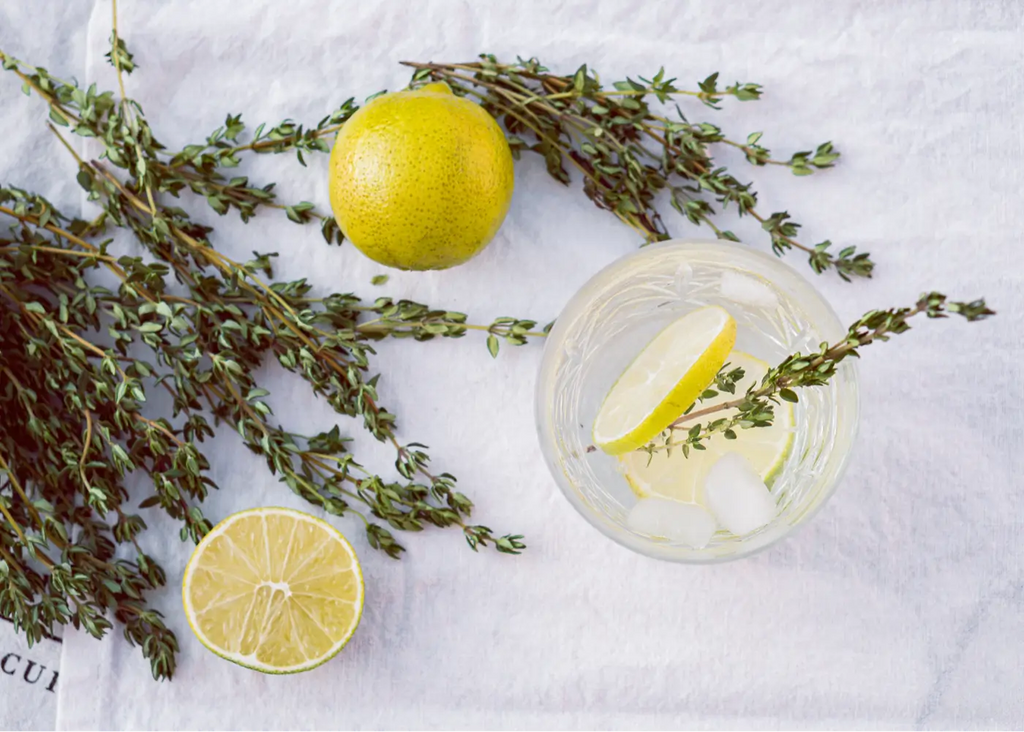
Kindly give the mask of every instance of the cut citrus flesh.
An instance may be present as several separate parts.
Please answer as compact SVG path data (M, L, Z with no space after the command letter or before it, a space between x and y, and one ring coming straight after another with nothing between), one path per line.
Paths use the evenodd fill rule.
M655 336L619 377L604 400L594 423L593 442L608 454L616 455L631 451L647 443L664 430L690 406L712 381L733 347L736 335L736 322L722 307L710 306L690 312L672 323Z
M334 656L352 636L361 618L365 587L355 550L336 529L316 517L290 509L273 507L248 510L231 515L215 527L196 548L186 568L182 586L184 609L191 629L206 647L228 660L267 673L293 673L314 668Z
M794 406L787 401L774 406L775 417L772 426L735 430L737 438L731 441L718 434L703 442L705 450L690 450L688 458L679 449L657 451L652 456L642 451L635 451L619 457L620 467L633 490L641 497L659 497L702 504L703 498L700 488L708 471L714 463L726 453L739 451L769 485L783 465L791 450L794 434ZM735 395L723 392L700 403L701 410L742 396L751 385L759 384L769 368L767 363L742 352L736 351L729 355L727 368L743 367L744 377L738 382ZM736 410L730 409L714 415L715 419L734 415Z

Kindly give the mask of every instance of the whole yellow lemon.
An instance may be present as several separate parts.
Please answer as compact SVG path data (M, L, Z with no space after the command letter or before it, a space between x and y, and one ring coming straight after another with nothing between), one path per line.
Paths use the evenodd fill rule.
M513 161L509 147L497 122L477 104L454 95L447 85L437 82L418 89L381 95L354 114L339 133L331 153L329 191L333 212L345 236L368 257L387 266L413 270L442 269L463 263L481 251L495 235L507 214L513 190Z

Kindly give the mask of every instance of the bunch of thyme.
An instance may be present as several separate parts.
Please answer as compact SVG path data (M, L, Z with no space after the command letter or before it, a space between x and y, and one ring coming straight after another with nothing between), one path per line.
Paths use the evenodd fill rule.
M121 96L62 80L0 52L0 63L48 105L51 128L77 162L77 179L103 212L89 223L63 214L48 199L11 185L0 186L0 216L11 224L0 237L0 349L4 353L0 409L0 610L33 642L68 622L100 637L118 620L128 640L142 649L158 679L173 675L177 642L158 612L147 606L144 593L165 583L163 568L136 542L146 525L143 511L160 509L181 523L181 539L198 542L211 526L199 505L214 486L201 446L218 422L227 423L291 490L326 513L359 517L371 546L397 559L404 550L390 530L419 531L429 525L458 528L471 548L490 546L513 555L525 548L520 534L495 535L489 527L469 522L473 507L450 473L433 470L424 444L398 441L395 416L379 400L371 343L381 337L460 337L470 330L485 330L493 354L501 340L516 346L539 334L534 322L502 317L488 326L470 325L465 315L384 297L369 303L347 293L312 299L307 281L273 282L272 254L256 254L247 263L232 260L214 247L212 230L172 203L185 189L201 196L219 213L234 211L246 221L262 206L280 208L297 224L317 220L312 204L277 204L272 187L226 176L242 152L321 151L326 136L353 111L347 103L311 130L286 122L241 141L244 125L234 116L202 144L171 153L158 141L139 104L123 94L122 74L133 71L135 62L115 27L109 59L117 69ZM388 480L358 462L339 427L314 435L296 434L277 424L255 372L268 357L299 376L340 415L358 417L369 434L393 447L399 480ZM146 256L117 256L110 251L110 227L126 228L144 248ZM102 142L101 160L82 160L60 130ZM102 267L117 278L116 289L97 285L91 272ZM154 389L166 392L168 409L146 408ZM128 495L129 475L142 476L143 495ZM334 219L323 219L324 236L338 240ZM132 559L115 558L117 544L130 546Z

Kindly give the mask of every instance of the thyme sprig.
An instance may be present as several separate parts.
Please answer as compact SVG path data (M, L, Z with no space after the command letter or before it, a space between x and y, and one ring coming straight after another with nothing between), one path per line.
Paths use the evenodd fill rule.
M798 389L827 384L835 375L838 367L846 358L859 357L859 349L872 343L887 340L910 329L909 319L921 314L931 319L946 318L950 314L961 316L969 322L980 321L994 314L981 299L970 302L949 301L941 292L923 293L912 307L870 311L849 326L846 337L834 344L822 343L817 351L808 354L794 353L769 370L759 384L752 385L742 396L700 409L699 402L717 396L719 392L734 393L736 383L744 377L742 369L732 369L727 363L717 374L714 388L710 388L701 395L700 400L678 419L656 440L640 449L651 454L661 451L679 449L688 457L690 450L704 450L706 441L717 434L726 439L737 439L737 430L771 426L774 419L774 406L782 401L799 402ZM732 410L730 415L714 416Z
M827 141L812 151L797 151L788 160L775 159L761 143L762 132L750 133L743 142L728 138L719 126L706 122L691 122L677 105L672 116L661 115L660 108L675 97L692 97L715 110L727 96L742 101L760 99L763 90L759 84L737 82L720 88L717 72L700 81L697 90L680 89L662 68L650 78L626 79L605 87L596 73L584 65L569 77L553 74L535 58L506 64L485 53L472 63L403 63L414 68L412 85L443 80L458 94L472 96L505 126L514 157L526 149L543 156L549 174L566 185L571 181L566 166L574 167L582 175L584 192L598 207L610 211L653 243L671 237L656 203L659 193L668 190L672 206L694 224L708 226L717 238L739 242L739 236L715 224L715 217L729 206L757 220L768 234L773 251L780 255L795 248L805 253L814 272L834 270L844 279L870 277L874 264L869 255L847 246L835 252L829 240L810 246L795 239L799 226L786 211L764 214L758 207L758 194L715 162L711 146L718 144L740 149L751 164L784 166L800 177L832 166L841 154Z

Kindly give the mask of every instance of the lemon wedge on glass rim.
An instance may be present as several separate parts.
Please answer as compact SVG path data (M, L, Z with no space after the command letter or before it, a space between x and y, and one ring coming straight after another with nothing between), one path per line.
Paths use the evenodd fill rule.
M365 589L360 566L352 546L333 526L313 516L287 508L267 507L234 513L213 528L196 548L186 568L182 588L184 610L192 631L208 649L228 660L251 669L276 674L301 672L318 666L336 655L355 632L361 617Z
M717 306L707 306L693 311L679 318L656 335L625 370L612 387L600 408L593 427L593 438L595 445L610 455L617 455L634 450L649 442L663 431L689 407L712 381L732 350L736 336L736 322L726 310Z
M656 452L652 455L642 451L634 451L619 457L619 466L634 492L641 498L656 497L703 504L701 486L707 473L717 460L729 452L737 452L744 456L769 486L788 458L794 439L794 412L792 403L783 401L773 406L775 416L771 426L748 429L736 429L736 440L727 440L719 434L704 442L705 450L691 450L687 458L680 449ZM759 384L770 367L766 362L739 351L735 351L728 356L728 369L743 367L744 377L737 383L735 394L722 393L701 402L699 409L715 406L743 395L750 386ZM732 409L713 415L716 418L732 416L736 410Z

